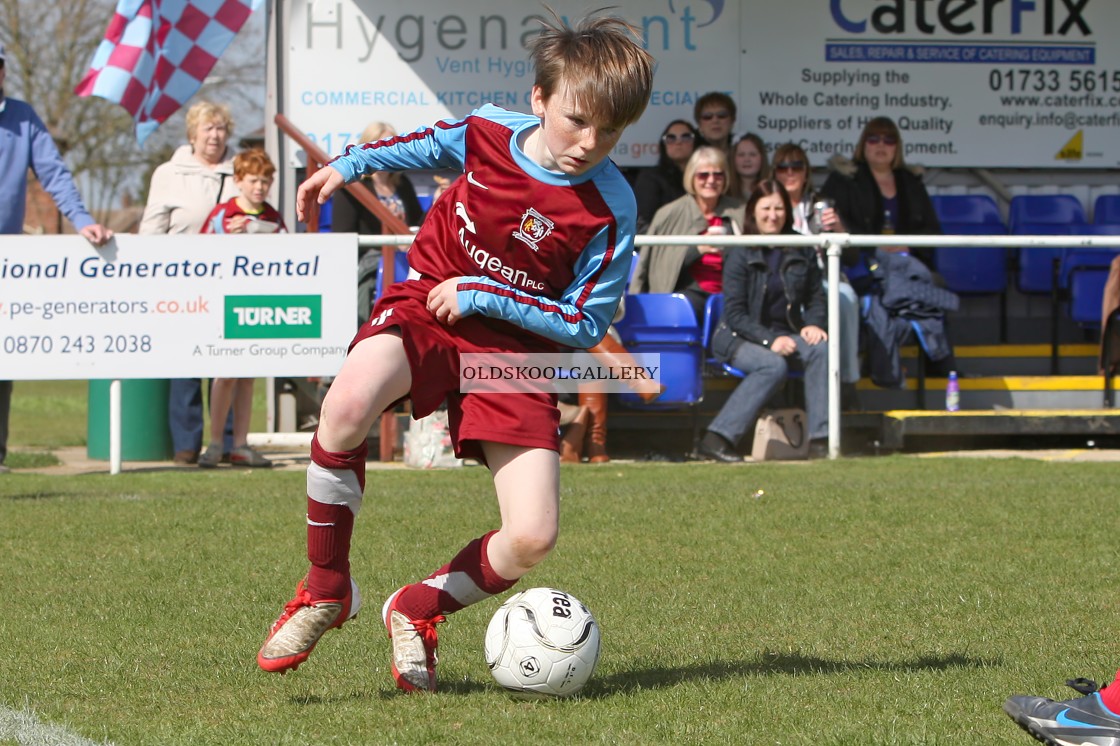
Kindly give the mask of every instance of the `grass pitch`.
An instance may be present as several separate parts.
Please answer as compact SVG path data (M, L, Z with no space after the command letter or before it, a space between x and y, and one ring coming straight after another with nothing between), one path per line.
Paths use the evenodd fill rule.
M438 472L370 471L365 506L354 531L353 571L366 599L359 618L326 635L307 664L286 676L264 674L255 665L256 649L305 569L303 474L296 472L175 471L63 477L15 473L0 479L0 572L8 600L0 620L0 710L22 712L96 743L135 744L647 743L852 744L1028 743L1029 739L999 709L1014 692L1066 697L1063 680L1082 675L1107 680L1119 661L1115 570L1116 472L1115 464L888 457L802 464L733 466L649 464L565 467L562 480L562 536L556 552L523 583L568 589L591 607L603 629L603 654L595 677L577 700L530 703L511 701L492 681L482 658L482 639L496 599L464 610L441 626L440 692L433 696L402 696L392 686L380 610L385 594L426 574L498 520L487 472L478 467Z

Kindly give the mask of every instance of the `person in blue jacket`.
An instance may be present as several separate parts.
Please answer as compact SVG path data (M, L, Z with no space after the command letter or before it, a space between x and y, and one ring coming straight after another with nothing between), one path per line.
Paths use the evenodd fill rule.
M71 176L46 126L28 103L5 96L4 87L7 71L6 49L0 41L0 235L22 235L26 208L29 168L33 171L43 188L53 199L59 210L94 247L104 245L112 236L112 232L95 221L86 209ZM5 464L9 426L10 405L13 386L12 381L0 381L0 474L10 471Z

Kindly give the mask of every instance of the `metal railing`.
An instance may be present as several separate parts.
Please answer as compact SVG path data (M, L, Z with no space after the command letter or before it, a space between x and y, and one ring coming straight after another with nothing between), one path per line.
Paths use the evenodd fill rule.
M635 247L651 245L688 247L701 243L714 246L823 247L827 258L827 280L829 367L828 374L829 458L838 458L840 453L840 321L839 290L841 278L840 256L843 249L903 245L914 248L960 247L1044 248L1107 248L1120 249L1120 236L1072 235L1047 236L1011 235L864 235L841 233L829 233L812 236L792 235L754 235L702 236L670 236L638 235L635 240ZM360 236L359 247L396 247L411 245L413 235Z

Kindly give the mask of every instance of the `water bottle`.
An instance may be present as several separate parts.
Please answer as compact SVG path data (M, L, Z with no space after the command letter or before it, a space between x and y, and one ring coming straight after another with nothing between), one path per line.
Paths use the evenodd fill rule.
M883 226L881 232L884 235L892 235L896 233L896 230L891 210L887 209L884 212Z
M950 412L956 412L960 410L960 392L957 371L951 371L948 375L948 379L946 387L946 410Z

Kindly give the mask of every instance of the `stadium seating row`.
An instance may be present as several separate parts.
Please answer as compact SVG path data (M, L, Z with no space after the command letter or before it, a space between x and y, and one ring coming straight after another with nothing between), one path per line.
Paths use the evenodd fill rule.
M1120 250L1077 247L1023 249L1018 251L995 247L946 247L938 249L935 255L936 268L950 289L963 295L1004 294L1007 289L1009 275L1013 275L1017 289L1023 294L1048 294L1065 301L1069 317L1086 328L1099 326L1102 293L1110 262ZM1012 198L1006 225L994 200L986 195L945 195L932 198L945 234L970 235L1120 235L1120 195L1101 195L1094 203L1094 223L1088 223L1081 201L1070 195L1021 195Z

